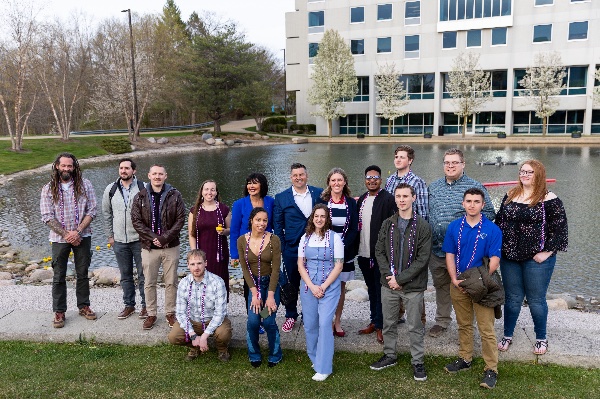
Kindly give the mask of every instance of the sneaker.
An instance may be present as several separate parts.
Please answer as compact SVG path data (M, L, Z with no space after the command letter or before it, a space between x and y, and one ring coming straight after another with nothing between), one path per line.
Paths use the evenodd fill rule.
M293 318L286 318L286 319L282 326L282 331L285 332L291 332L296 322L297 321Z
M390 356L384 354L381 358L370 366L371 369L374 370L378 371L388 367L395 366L397 363L397 359Z
M253 368L257 368L261 366L262 362L261 360L256 360L258 361L252 361L250 362Z
M199 356L200 352L200 350L196 347L192 347L187 354L185 359L188 361L191 361L195 359Z
M265 330L263 326L261 324L259 327L259 334L265 334Z
M329 374L327 374L315 373L312 378L312 380L320 382L323 381L328 378Z
M166 317L166 321L168 322L169 328L172 328L176 321L177 321L176 318L175 314L167 314Z
M53 327L56 328L60 328L64 327L65 323L65 318L66 320L65 313L63 312L55 312L55 316L53 322Z
M445 371L452 374L456 373L460 371L464 371L469 370L471 366L471 362L467 362L463 359L461 358L457 358L453 363L447 364L444 368Z
M480 384L480 387L483 387L488 389L492 389L495 387L497 380L497 374L494 370L489 369L484 372L484 376Z
M512 337L503 337L499 343L498 344L498 350L502 352L504 352L508 351L510 344L511 346L512 341Z
M230 361L231 357L231 356L227 350L226 351L220 352L218 354L218 360L220 360L222 362L226 362Z
M84 317L88 320L96 320L97 318L96 314L93 312L89 306L86 305L79 309L79 315L83 316Z
M146 319L148 316L147 310L145 306L143 306L141 311L140 311L138 316L140 320L141 319Z
M429 332L429 336L436 338L440 337L440 336L448 329L436 324L431 328Z
M426 371L424 364L413 364L413 372L414 380L419 381L425 381L427 380L427 376Z
M157 319L157 317L155 316L148 316L145 320L143 324L143 329L146 330L151 330L153 327Z
M117 317L119 319L125 319L132 315L135 311L135 307L131 306L126 306L123 310Z

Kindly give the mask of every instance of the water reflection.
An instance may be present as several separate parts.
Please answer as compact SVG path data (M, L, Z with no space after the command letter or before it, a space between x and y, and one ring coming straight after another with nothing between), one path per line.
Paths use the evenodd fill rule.
M245 177L253 171L263 172L269 181L269 194L274 195L289 186L289 166L295 162L303 163L309 168L309 184L323 187L328 171L334 166L342 167L348 173L351 192L356 197L365 191L362 177L365 166L378 164L386 177L393 169L393 151L396 145L384 144L309 144L303 146L308 151L298 152L298 146L292 145L222 149L196 153L143 157L137 158L139 176L146 181L148 168L155 163L163 164L168 170L168 182L181 190L186 206L191 207L202 181L211 178L217 180L222 199L228 205L243 195ZM467 160L466 174L482 182L517 180L518 166L478 166L477 162L495 161L499 155L505 161L522 161L529 158L538 158L546 165L548 177L557 179L557 183L549 186L564 202L569 220L570 234L569 253L559 254L550 290L554 292L568 292L597 295L600 282L597 260L600 256L600 250L594 240L598 217L592 206L600 202L600 150L595 147L496 147L481 145L462 145ZM0 187L0 229L9 231L10 242L24 246L25 251L40 258L49 255L48 230L40 221L39 198L41 187L50 179L48 173L13 181L8 187ZM446 145L415 145L416 157L412 170L428 183L443 176L442 160ZM115 161L84 168L84 176L93 182L99 201L105 187L117 178L117 167ZM102 247L93 256L93 266L114 265L114 256L107 248L101 212L92 225L94 230L93 245ZM496 187L489 190L496 209L508 187ZM184 229L182 251L187 250L187 228Z

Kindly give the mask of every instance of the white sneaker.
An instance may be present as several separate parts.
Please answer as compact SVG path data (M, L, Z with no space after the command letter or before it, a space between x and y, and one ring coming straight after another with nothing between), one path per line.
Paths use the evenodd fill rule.
M315 381L319 381L319 382L323 381L328 378L329 374L327 374L315 373L313 377L311 378Z

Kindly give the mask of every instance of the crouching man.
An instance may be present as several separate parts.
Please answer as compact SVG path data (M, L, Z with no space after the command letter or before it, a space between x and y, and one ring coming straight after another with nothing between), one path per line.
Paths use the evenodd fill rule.
M208 351L208 336L214 336L219 360L226 362L230 360L230 355L228 351L228 346L232 336L232 328L231 323L227 317L227 293L224 281L218 276L206 270L206 255L204 251L196 249L188 252L187 263L190 273L180 281L177 292L176 309L176 321L168 336L169 343L176 345L185 345L190 347L186 360L192 360L198 357L199 353Z

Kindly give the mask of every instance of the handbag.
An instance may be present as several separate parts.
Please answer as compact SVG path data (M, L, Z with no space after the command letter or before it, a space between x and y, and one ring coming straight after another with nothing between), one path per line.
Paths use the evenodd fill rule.
M297 299L297 290L290 281L285 265L283 265L284 272L286 276L286 283L282 285L279 281L280 291L280 301L284 306L288 306L293 304Z

